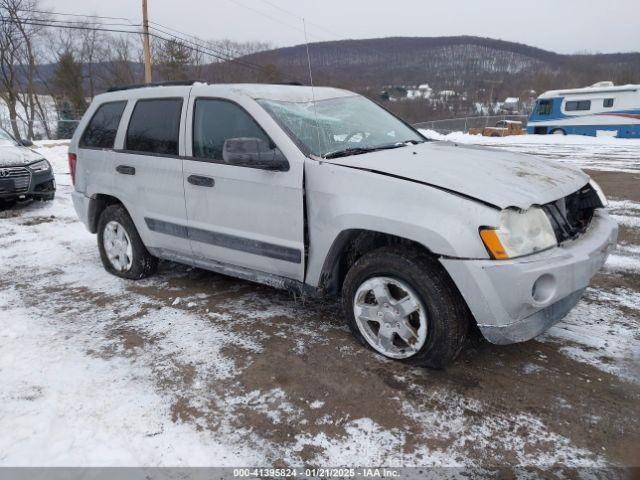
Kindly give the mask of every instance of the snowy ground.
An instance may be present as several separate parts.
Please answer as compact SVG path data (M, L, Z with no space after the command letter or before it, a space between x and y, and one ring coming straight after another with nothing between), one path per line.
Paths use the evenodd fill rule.
M638 464L640 437L640 209L638 146L617 147L609 142L586 145L599 171L595 175L614 199L610 208L621 224L621 246L572 314L542 337L520 345L496 347L474 337L459 360L446 373L412 368L383 359L358 346L348 333L336 304L297 300L280 291L164 262L157 277L130 283L108 275L101 267L95 240L77 220L71 204L65 144L44 142L38 150L53 162L59 187L57 199L49 204L32 203L0 214L0 466L66 465L101 466L377 465L548 466L562 464L570 467ZM582 150L544 144L547 156L591 167ZM525 151L539 151L524 140L504 147ZM636 148L635 160L619 160L616 151Z
M481 145L523 153L531 153L570 164L580 168L603 171L613 171L633 173L640 173L640 142L636 139L620 139L609 137L592 137L572 135L563 136L553 135L534 135L499 137L495 138L478 135L471 135L461 132L454 132L446 135L430 130L422 130L423 134L434 140L441 140L465 144Z

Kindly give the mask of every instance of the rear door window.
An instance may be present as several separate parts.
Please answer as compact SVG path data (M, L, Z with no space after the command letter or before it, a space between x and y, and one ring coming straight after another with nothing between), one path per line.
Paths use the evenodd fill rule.
M232 138L257 138L271 144L269 137L249 114L237 104L225 100L209 99L196 99L195 106L193 132L193 156L196 158L218 160L222 160L223 149L225 141Z
M614 100L613 98L603 99L603 107L606 108L610 108L614 106Z
M122 114L126 105L126 101L120 101L118 102L111 102L102 104L96 111L82 135L79 143L79 147L90 148L113 149L118 128Z
M125 149L130 151L169 155L178 155L178 147L180 123L183 99L179 98L164 98L162 99L146 99L138 101L132 113L127 132Z

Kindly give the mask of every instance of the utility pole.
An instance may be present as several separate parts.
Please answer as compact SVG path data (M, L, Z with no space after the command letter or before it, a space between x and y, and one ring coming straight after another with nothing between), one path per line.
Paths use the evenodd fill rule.
M144 45L145 63L145 67L144 71L145 75L145 83L152 83L151 58L150 47L149 34L148 19L147 4L147 0L142 0L143 16L143 39Z

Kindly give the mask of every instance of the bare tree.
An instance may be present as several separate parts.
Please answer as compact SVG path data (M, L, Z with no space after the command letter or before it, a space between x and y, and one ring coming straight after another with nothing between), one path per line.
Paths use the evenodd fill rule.
M226 55L231 58L236 58L257 53L268 50L273 48L270 43L253 41L247 42L238 42L228 39L223 39L221 40L212 40L207 43L209 47Z
M101 81L105 87L108 87L137 83L141 80L136 69L136 64L130 38L127 36L117 36L113 35L104 37L104 48L107 52L105 59Z
M36 40L42 31L42 27L32 24L35 15L34 11L39 9L38 0L0 0L0 11L3 21L0 25L0 97L7 104L12 129L16 138L23 138L18 125L18 119L22 120L26 126L26 135L29 139L34 137L34 121L37 105L35 82L37 65L36 52ZM20 106L23 115L19 115L18 106ZM37 19L42 19L43 15L39 13Z
M88 95L92 100L96 93L96 85L98 78L96 66L105 59L105 54L104 49L105 39L103 33L90 27L96 27L96 25L89 24L85 25L89 28L85 30L80 30L80 36L78 59L85 67L84 71L88 86Z

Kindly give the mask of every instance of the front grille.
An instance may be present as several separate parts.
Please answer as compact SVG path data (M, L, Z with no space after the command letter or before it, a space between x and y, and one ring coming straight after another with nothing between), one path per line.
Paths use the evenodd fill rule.
M574 238L586 231L593 217L595 209L603 206L595 190L588 184L576 192L555 202L544 205L543 207L553 227L558 243Z
M26 193L29 189L31 178L31 173L27 168L21 167L6 167L4 168L0 168L0 193ZM10 185L14 188L4 186L4 184ZM12 180L12 182L4 182L4 180Z

